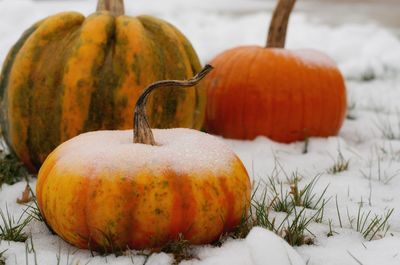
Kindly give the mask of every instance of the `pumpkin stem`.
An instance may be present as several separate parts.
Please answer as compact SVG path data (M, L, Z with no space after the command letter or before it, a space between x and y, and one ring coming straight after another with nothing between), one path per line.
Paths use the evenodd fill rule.
M284 48L285 44L287 28L290 15L295 4L296 0L278 0L277 6L275 8L270 24L266 48Z
M117 16L123 15L125 14L124 5L124 1L122 0L98 0L97 9L97 11L109 11L112 15Z
M137 101L136 106L134 112L134 134L133 139L134 143L138 143L151 145L155 145L155 141L149 124L146 117L145 108L149 94L155 90L161 88L169 89L177 87L182 88L186 87L186 88L194 86L200 82L213 68L211 65L206 65L198 74L191 79L183 81L173 80L158 81L148 86L143 92Z

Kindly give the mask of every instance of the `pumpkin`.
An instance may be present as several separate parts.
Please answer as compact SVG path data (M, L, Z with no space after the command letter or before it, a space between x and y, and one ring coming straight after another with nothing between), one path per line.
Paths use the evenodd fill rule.
M251 185L245 168L240 160L227 145L214 136L191 129L150 129L145 114L146 99L153 90L175 87L187 87L196 84L212 67L207 67L190 81L162 81L149 86L138 100L135 111L134 135L129 131L99 131L82 134L62 144L51 153L45 161L39 172L36 190L39 208L49 226L64 239L77 247L98 250L135 249L158 248L179 238L183 238L193 244L209 243L219 238L222 232L233 230L239 223L249 207Z
M346 93L344 80L335 63L324 53L313 50L290 50L284 49L286 30L290 13L296 0L279 0L273 15L266 47L252 46L237 47L223 52L210 62L217 69L206 78L207 96L206 118L205 125L208 132L230 138L243 139L252 139L260 135L266 136L276 141L287 143L304 139L311 136L327 137L337 134L344 120L346 109Z
M124 15L123 0L99 0L97 12L87 17L75 12L60 13L38 22L25 32L9 53L4 63L0 79L1 115L1 128L8 145L32 172L36 172L49 153L61 143L83 132L104 129L127 129L131 128L130 111L144 88L154 81L164 79L183 79L188 78L201 69L198 58L190 43L175 27L160 19L148 16L131 17ZM149 123L156 128L183 127L199 129L202 125L205 113L205 90L198 86L189 90L175 89L157 92L148 100Z

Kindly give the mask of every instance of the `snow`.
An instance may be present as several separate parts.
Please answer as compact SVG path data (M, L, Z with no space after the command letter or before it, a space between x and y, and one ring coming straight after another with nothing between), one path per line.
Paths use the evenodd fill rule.
M197 255L201 259L197 261L195 260L182 262L181 265L216 265L220 264L241 265L262 265L266 264L285 265L306 265L302 259L284 240L273 233L261 227L254 227L244 240L233 240L226 243L219 249L215 248L206 247L199 249Z
M304 64L309 66L312 67L322 67L333 68L337 68L337 64L328 56L327 55L316 50L306 49L299 49L295 51L295 54L298 55L301 60Z
M153 172L163 172L167 169L184 174L190 174L190 172L213 172L216 176L225 175L230 175L229 165L236 160L236 156L227 144L214 136L194 130L181 128L164 130L152 129L156 143L155 146L143 144L133 144L133 130L119 131L106 131L90 132L82 134L62 144L53 152L52 156L55 156L56 162L55 167L69 171L72 165L76 168L95 168L101 173L105 168L108 171L117 170L115 171L124 170L129 174L135 174L135 172L142 172L151 165ZM204 175L199 174L200 177Z
M296 171L302 177L299 184L302 188L319 174L315 190L318 195L329 184L325 197L330 199L326 204L322 223L312 223L308 229L313 233L314 244L291 248L270 233L260 228L254 228L246 239L229 240L220 247L206 246L195 247L196 259L181 262L183 264L216 264L292 264L331 265L377 264L400 265L400 195L398 191L400 184L400 117L399 110L400 88L400 40L392 31L373 21L361 23L331 25L315 21L308 13L296 12L291 18L286 47L293 49L316 49L324 52L335 61L346 79L350 109L349 116L353 119L347 119L337 137L310 139L307 153L303 154L304 142L285 144L276 143L264 137L259 137L251 141L224 140L242 160L254 182L266 180L271 176L284 182L284 187L288 189L287 176ZM252 0L205 0L201 1L159 0L150 1L136 0L127 7L127 13L155 15L174 23L191 41L204 64L221 52L240 45L264 45L270 12L273 2ZM53 1L3 0L0 4L0 62L4 60L8 50L24 30L37 20L54 13L72 9L89 15L94 8L94 1ZM37 256L38 264L57 264L57 256L61 257L61 264L87 264L143 264L146 258L140 253L134 252L118 257L112 255L92 257L90 252L76 249L50 233L41 222L32 222L26 230L31 233ZM387 234L380 233L371 241L364 238L356 229L355 222L360 205L363 212L371 211L371 215L382 215L390 209L395 209L389 220L390 228ZM25 207L14 203L26 185L22 182L11 186L5 185L0 189L0 208L5 210L6 206L16 219ZM25 243L4 242L0 242L0 251L7 250L4 255L8 264L26 264ZM338 158L339 151L349 163L349 170L331 175L328 170ZM149 257L146 264L173 264L172 255L157 252ZM28 253L29 264L34 264L34 253ZM328 237L330 221L332 225L333 236ZM291 263L287 263L287 257L292 257ZM341 226L338 217L338 210L341 217ZM30 184L34 189L35 179Z

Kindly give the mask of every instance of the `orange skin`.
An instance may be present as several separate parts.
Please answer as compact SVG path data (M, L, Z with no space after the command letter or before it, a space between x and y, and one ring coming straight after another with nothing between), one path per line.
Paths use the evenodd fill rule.
M99 163L90 159L78 164L71 162L69 158L80 155L73 143L74 138L58 147L46 160L39 172L36 190L38 205L49 226L66 241L80 248L99 250L124 249L128 246L131 249L158 248L175 239L181 234L193 244L203 244L215 241L224 232L233 230L239 223L249 206L251 187L248 175L241 161L232 153L228 163L216 173L211 168L204 171L187 172L183 170L178 171L169 165L152 160L147 162L148 167L140 170L132 169L132 163L126 163L109 156L107 163ZM128 147L160 148L139 144L129 143ZM105 164L118 165L111 171ZM114 149L111 144L109 150ZM171 152L171 156L177 155Z
M276 141L287 143L304 139L311 136L324 137L336 135L341 127L345 117L347 103L345 85L342 75L332 60L322 53L310 50L300 51L293 51L277 48L265 48L254 46L233 48L216 57L211 63L215 67L214 71L207 76L206 83L208 97L206 112L206 127L208 132L230 138L243 139L253 139L259 135L264 135ZM313 53L311 60L305 53Z

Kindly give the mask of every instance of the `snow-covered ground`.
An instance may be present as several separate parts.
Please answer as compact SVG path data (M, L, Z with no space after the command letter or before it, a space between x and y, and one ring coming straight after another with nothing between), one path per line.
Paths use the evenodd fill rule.
M309 13L295 12L290 22L287 44L288 48L315 48L323 51L335 59L347 80L350 119L346 119L339 136L326 139L313 138L309 140L308 153L303 154L304 142L286 145L277 143L263 137L250 141L226 140L242 159L254 181L266 180L271 175L285 182L288 175L295 171L302 176L299 186L304 186L316 176L320 175L314 191L319 194L329 185L324 197L328 200L321 223L312 223L308 229L315 235L314 244L294 248L309 265L400 264L400 109L398 103L400 99L400 42L395 33L372 21L359 24L339 24L331 25L318 23ZM183 31L192 42L204 64L221 51L238 45L249 44L264 44L272 3L268 1L246 0L184 0L127 1L127 13L132 15L145 13L155 15L170 21ZM75 10L88 14L94 9L95 1L46 1L4 0L0 3L0 63L4 60L8 50L25 28L37 20L58 11ZM276 253L282 253L278 246L284 246L262 229L254 229L245 240L230 240L220 248L208 246L196 248L197 259L182 264L278 264ZM145 257L138 255L98 257L92 258L90 252L76 249L50 233L42 223L33 223L29 226L36 252L37 264L57 264L57 255L61 256L61 264L118 264L142 264ZM381 216L389 210L395 209L389 220L390 227L386 237L378 233L371 242L356 231L358 210L366 214L371 211L370 219L376 215ZM22 243L4 242L0 242L0 253L5 250L6 264L35 264L34 254L30 253L25 257L26 245ZM4 210L6 206L17 219L23 207L15 203L16 198L24 188L24 182L10 186L4 185L0 190L0 207ZM331 174L327 171L338 159L339 151L349 163L349 170L336 174ZM174 261L168 254L160 253L150 257L146 264L170 264ZM327 237L331 224L334 236ZM275 170L278 163L279 175Z

